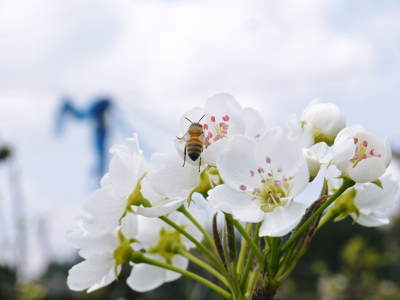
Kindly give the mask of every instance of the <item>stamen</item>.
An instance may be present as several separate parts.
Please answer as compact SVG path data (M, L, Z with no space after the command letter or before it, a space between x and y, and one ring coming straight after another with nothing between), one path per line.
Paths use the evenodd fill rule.
M247 186L243 185L240 185L240 189L243 191L247 190Z
M266 163L269 164L271 163L271 158L270 157L266 157Z
M222 118L225 122L229 121L230 117L227 115L223 116Z
M216 118L215 116L211 116L211 121L214 122L215 122Z

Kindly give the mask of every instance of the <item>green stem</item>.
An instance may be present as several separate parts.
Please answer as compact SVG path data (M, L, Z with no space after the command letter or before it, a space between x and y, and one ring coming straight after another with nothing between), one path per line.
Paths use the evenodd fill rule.
M337 212L334 212L331 210L329 210L321 219L317 227L317 229L321 228L323 226L327 223L332 219L336 217L341 213Z
M240 285L242 289L244 289L248 281L248 276L251 268L254 262L254 251L250 251L243 273L241 276L241 281ZM240 273L237 274L240 275Z
M258 277L260 273L259 268L261 266L256 266L256 267L250 275L250 277L247 286L246 285L245 299L252 299L253 293Z
M271 250L269 262L269 266L270 266L268 275L270 280L274 277L277 271L279 264L280 247L279 247L281 239L282 238L276 237L270 237L270 244Z
M355 184L355 182L347 179L344 179L342 186L323 204L315 211L313 215L312 215L291 235L289 239L285 244L282 249L282 252L286 251L295 241L316 219L325 209L339 197L342 193Z
M179 273L183 275L199 282L205 285L227 299L232 299L232 297L229 292L208 280L196 274L186 270L173 266L173 265L146 257L143 255L141 258L141 263L146 263L155 266L159 267Z
M242 236L247 242L253 250L260 265L263 265L264 263L264 256L260 250L255 242L245 230L241 224L236 220L232 217L232 215L227 214L227 218L231 220L231 221Z
M216 266L222 270L224 269L224 268L216 258L214 254L207 249L203 244L196 239L190 234L181 227L167 217L163 216L159 217L159 218L172 227L187 238L194 244L196 245L198 249L206 255Z
M241 272L243 267L246 254L248 247L248 243L242 236L241 247L237 264L237 273L239 276ZM252 227L252 223L248 223L246 226L246 232L250 235Z
M178 250L178 254L180 254L185 257L190 261L202 268L220 280L226 287L230 288L230 286L227 281L225 277L216 270L209 265L191 254L187 251L183 249L179 249L181 250Z
M215 244L214 241L211 236L205 229L193 216L184 206L182 206L177 210L179 211L190 221L191 221L194 226L201 232L206 240L213 249L215 253L217 253L217 249Z

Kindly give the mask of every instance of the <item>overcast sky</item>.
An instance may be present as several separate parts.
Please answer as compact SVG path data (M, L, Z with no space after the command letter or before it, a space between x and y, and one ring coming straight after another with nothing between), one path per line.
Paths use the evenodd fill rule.
M314 98L335 102L344 110L349 124L360 123L377 134L389 136L393 144L400 144L398 131L400 75L400 1L290 0L271 1L259 0L178 0L174 1L138 0L32 0L28 1L0 0L0 135L15 146L22 180L29 221L36 222L40 216L48 219L53 253L60 258L70 255L71 250L64 240L64 233L82 202L94 187L90 174L94 159L90 142L90 127L79 124L68 124L64 138L54 138L54 114L61 96L69 95L82 106L99 94L113 95L119 110L113 117L122 118L143 138L143 144L148 151L168 151L174 149L171 142L178 130L178 122L182 113L195 105L202 105L206 98L218 92L228 92L234 95L243 106L253 106L261 111L268 124L284 123L289 113L300 113L304 106ZM10 207L5 167L0 167L0 215L5 215L2 226L11 227ZM115 128L114 142L127 134ZM29 269L39 270L40 261ZM41 252L32 241L32 251Z

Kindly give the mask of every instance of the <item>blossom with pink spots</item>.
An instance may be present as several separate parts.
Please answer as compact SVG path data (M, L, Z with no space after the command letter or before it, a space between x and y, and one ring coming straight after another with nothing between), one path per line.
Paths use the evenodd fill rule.
M228 94L217 94L207 100L204 108L196 107L184 114L181 120L182 134L186 133L191 124L187 119L196 122L204 115L205 115L201 122L204 132L202 137L204 144L203 154L201 155L203 163L215 166L217 159L225 149L232 138L239 135L244 135L254 139L259 139L265 131L264 121L256 110L249 108L242 108L237 102L234 97ZM175 141L179 152L183 155L184 151L185 139ZM193 162L188 158L186 162L198 165L198 161Z
M375 135L367 131L362 126L356 125L344 129L338 134L333 147L333 160L339 170L356 182L371 182L376 180L383 175L387 167L389 166L392 156L390 145L387 138L382 139Z
M307 163L302 151L301 144L295 139L291 139L286 130L279 128L267 132L258 142L243 136L238 136L233 139L224 155L217 160L217 167L224 182L210 191L208 199L216 208L231 214L240 221L257 223L262 221L263 223L260 229L260 236L282 236L288 233L298 224L306 209L306 205L293 198L305 189L309 180Z

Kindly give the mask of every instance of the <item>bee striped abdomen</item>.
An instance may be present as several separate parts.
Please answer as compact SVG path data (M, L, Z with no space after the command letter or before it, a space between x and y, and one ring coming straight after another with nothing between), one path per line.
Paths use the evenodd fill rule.
M197 137L191 137L187 142L187 152L189 157L192 161L196 161L199 157L201 154L203 150L203 144L199 138Z

